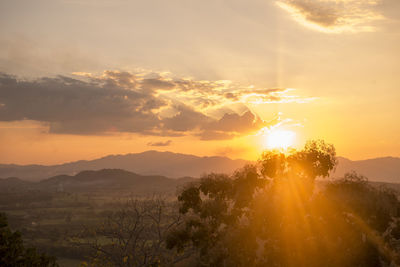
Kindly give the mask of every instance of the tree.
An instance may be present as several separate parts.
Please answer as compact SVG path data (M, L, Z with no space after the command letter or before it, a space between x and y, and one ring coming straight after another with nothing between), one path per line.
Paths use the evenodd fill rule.
M377 266L384 261L389 262L395 260L395 256L382 238L382 232L378 232L374 224L369 225L372 216L383 216L378 209L372 209L368 216L359 216L360 210L350 208L357 202L346 202L339 193L333 195L333 184L329 184L327 190L315 190L315 178L320 177L327 177L337 164L334 147L322 141L309 141L301 151L292 150L289 154L278 151L266 151L256 165L247 166L230 176L221 174L211 174L186 187L178 197L180 204L180 213L185 216L185 223L170 233L167 240L167 247L179 251L189 244L194 246L198 252L198 262L200 266ZM398 200L382 192L382 196L387 196L391 204L398 204ZM388 213L383 229L393 217L394 213ZM377 193L371 189L365 196Z
M383 262L399 264L400 236L396 234L396 229L400 229L400 203L398 199L398 195L394 191L384 187L373 186L369 183L367 178L354 172L345 174L343 178L327 184L323 195L319 194L315 201L321 205L329 201L330 205L334 207L334 214L336 218L334 222L335 227L342 232L347 233L347 243L347 249L341 251L342 258L349 259L358 264L362 263L365 266L380 266Z
M13 267L18 266L22 267L26 266L33 267L58 266L54 257L52 257L42 254L37 253L36 248L24 248L23 241L20 232L14 232L9 228L6 216L4 213L0 213L0 266L9 267L7 266Z
M161 266L170 265L185 259L190 255L188 252L176 254L166 249L165 242L165 237L168 231L169 231L181 223L181 218L180 214L176 212L176 203L170 203L158 198L142 200L131 199L121 205L118 209L107 216L101 227L88 231L93 231L94 241L89 244L93 248L94 252L91 260L94 266Z

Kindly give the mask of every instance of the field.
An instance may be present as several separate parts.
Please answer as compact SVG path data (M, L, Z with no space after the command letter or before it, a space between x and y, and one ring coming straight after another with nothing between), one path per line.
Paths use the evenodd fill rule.
M88 260L88 256L93 252L88 244L94 239L89 235L90 230L98 228L109 214L117 209L129 199L146 199L150 197L125 194L126 195L105 193L76 193L56 192L52 193L36 191L37 192L14 193L2 194L0 201L0 210L6 213L11 227L15 230L19 230L28 246L36 247L40 251L56 257L60 266L79 266L81 262ZM164 197L173 200L172 195Z

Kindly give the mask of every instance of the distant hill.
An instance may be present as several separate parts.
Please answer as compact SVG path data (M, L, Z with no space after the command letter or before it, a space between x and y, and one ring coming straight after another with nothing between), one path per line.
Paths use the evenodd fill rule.
M173 178L186 177L199 177L203 174L213 172L231 173L235 170L251 162L244 160L233 160L226 157L200 157L192 155L167 152L148 151L142 153L119 155L111 155L98 159L87 161L83 160L74 162L51 166L35 165L26 165L0 164L0 177L18 177L23 180L30 181L39 181L49 177L60 175L74 175L86 170L117 169L121 169L143 175L164 176ZM391 157L387 157L364 160L354 161L339 156L339 164L336 169L336 172L331 175L333 177L341 177L345 173L353 170L367 177L372 181L396 183L400 183L400 158Z
M87 170L116 169L121 169L144 175L160 175L173 178L185 177L187 176L194 177L198 177L205 173L216 172L230 173L239 168L245 165L249 161L241 160L233 160L226 157L200 157L192 155L183 154L168 152L146 151L147 152L122 155L111 155L97 159L88 161L84 160L57 165L48 166L40 165L26 165L0 164L0 177L18 177L24 180L33 181L39 181L48 177L59 175L74 175L82 171Z
M30 182L15 178L0 179L0 192L5 193L22 192L33 191L37 190L47 192L56 192L58 191L69 192L131 192L137 194L170 193L174 193L178 187L194 179L192 178L169 179L163 176L145 176L119 169L105 169L96 171L83 171L73 176L67 175L60 175L45 179L39 182Z
M379 182L400 183L400 158L390 157L386 157L354 161L347 159L348 158L338 157L339 163L337 167L335 172L331 176L335 177L339 177L343 176L347 172L354 171L367 177L369 180Z
M28 189L32 188L32 182L25 181L15 177L9 177L11 178L0 179L0 192L6 192L23 191L30 190Z

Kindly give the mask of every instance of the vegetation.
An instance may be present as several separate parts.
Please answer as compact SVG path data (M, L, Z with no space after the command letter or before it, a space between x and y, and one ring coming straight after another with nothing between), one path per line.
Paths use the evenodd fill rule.
M226 175L212 174L203 178L197 183L193 183L182 191L178 198L181 204L180 213L185 215L185 222L179 229L175 229L168 238L168 247L181 252L187 244L193 245L199 253L198 266L379 266L392 263L399 263L398 248L394 245L399 241L398 230L399 201L394 193L384 189L377 189L368 185L362 177L351 174L338 181L331 182L319 190L315 190L315 178L326 177L335 166L336 162L334 147L321 141L308 142L304 149L287 154L277 151L264 153L258 165L245 167L231 176Z
M24 248L23 241L20 232L14 232L9 228L6 216L2 213L0 213L0 262L1 266L8 267L29 267L37 267L54 266L58 266L56 263L55 258L42 254L37 253L36 249L32 248Z
M170 266L187 258L191 255L188 249L186 253L174 254L167 250L165 242L167 233L172 229L181 223L181 216L176 211L176 203L167 202L162 199L159 198L140 201L131 199L127 201L116 210L108 214L101 226L95 229L86 229L93 234L93 239L88 243L94 252L91 258L91 264L94 266Z
M92 266L392 266L400 264L400 205L398 192L369 182L366 178L356 173L350 173L339 179L325 180L337 164L334 147L321 141L311 141L301 151L266 151L257 163L238 170L231 175L223 174L209 174L188 184L180 189L177 201L175 196L149 198L144 195L131 195L128 190L109 190L100 186L87 188L71 185L57 192L58 180L42 192L37 187L30 191L9 190L0 195L0 209L6 211L13 229L19 229L23 235L10 231L3 214L1 218L1 266L55 266L54 259L22 246L22 236L25 243L58 258L61 266L78 266L82 263ZM90 182L98 183L93 177ZM19 263L9 263L17 259ZM68 188L74 189L71 194Z

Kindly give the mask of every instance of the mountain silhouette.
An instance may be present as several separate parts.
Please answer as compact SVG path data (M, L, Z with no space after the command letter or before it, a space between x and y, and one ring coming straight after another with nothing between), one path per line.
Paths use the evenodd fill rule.
M338 157L339 164L338 165L335 172L331 176L337 177L341 177L347 172L354 171L365 176L370 180L380 182L400 183L400 158L392 157L385 157L363 160L353 161L342 157Z
M230 173L250 162L243 160L233 160L226 157L220 157L216 156L210 157L200 157L192 155L182 154L169 152L147 151L146 152L122 155L111 155L97 159L88 161L84 160L57 165L48 166L40 165L28 165L0 164L0 177L18 177L24 180L33 181L39 181L48 177L60 175L74 175L82 171L87 170L116 169L121 169L136 173L143 175L160 175L173 178L186 177L199 177L203 174L212 172L225 173Z
M83 192L87 193L92 192L128 192L138 194L171 193L176 192L177 188L194 179L192 178L185 178L173 179L162 176L146 176L119 169L103 169L96 171L83 171L73 176L67 175L60 175L52 177L36 182L32 182L24 181L18 178L12 178L0 179L0 192L6 193L30 191L59 192L57 191L74 192Z
M224 157L213 156L211 157L202 157L186 154L168 152L146 151L146 152L121 155L111 155L93 160L83 160L57 165L48 166L40 165L28 165L0 164L0 177L17 177L26 181L39 181L51 177L61 175L67 175L72 176L87 170L120 169L142 175L163 176L171 178L190 177L197 178L206 173L214 172L221 173L231 173L244 165L253 162L239 159L235 160ZM338 157L339 163L335 172L331 174L331 177L342 177L346 172L355 171L367 177L372 181L396 183L400 183L400 158L392 157L386 157L363 160L353 161L343 157Z

